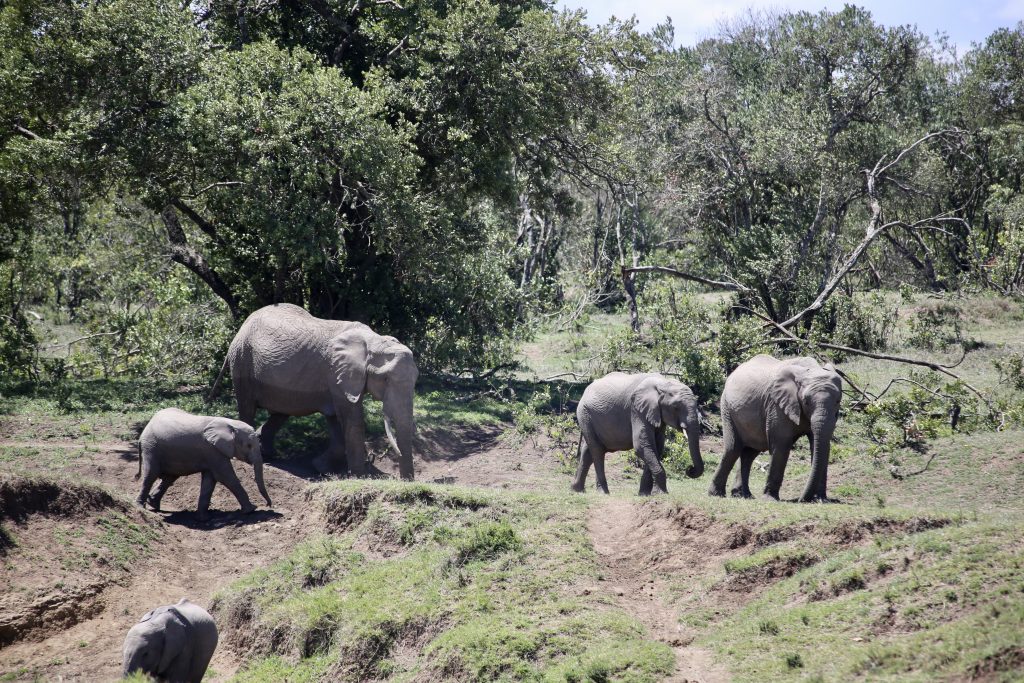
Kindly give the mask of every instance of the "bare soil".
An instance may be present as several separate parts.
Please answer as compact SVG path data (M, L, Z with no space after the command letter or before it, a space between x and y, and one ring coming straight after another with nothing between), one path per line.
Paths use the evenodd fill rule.
M637 502L615 498L591 506L588 528L600 561L604 568L603 581L592 590L611 592L621 607L649 627L653 637L671 646L676 654L676 673L667 680L673 683L716 683L729 680L728 672L709 651L691 645L695 636L680 623L680 610L672 596L671 585L680 581L696 583L710 566L724 555L737 554L735 550L721 549L722 530L701 512L684 509L669 513L655 501Z

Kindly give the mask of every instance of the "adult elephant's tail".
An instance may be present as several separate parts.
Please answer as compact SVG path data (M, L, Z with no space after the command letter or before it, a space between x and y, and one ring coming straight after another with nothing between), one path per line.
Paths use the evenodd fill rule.
M138 453L138 471L134 478L136 481L141 477L142 465L142 451L141 438L137 445Z
M212 403L212 402L219 392L220 385L225 373L229 366L229 355L226 354L218 375L206 399L206 404L208 405Z

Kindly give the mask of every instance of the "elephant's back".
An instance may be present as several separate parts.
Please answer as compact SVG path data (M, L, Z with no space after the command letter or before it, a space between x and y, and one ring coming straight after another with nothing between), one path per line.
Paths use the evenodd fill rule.
M251 377L266 386L285 389L303 387L310 388L325 382L329 373L329 362L326 355L329 340L344 323L316 318L300 307L290 304L277 304L259 309L248 317L232 343L231 353L233 374L243 377Z
M162 446L179 445L201 432L207 418L189 413L176 408L166 408L155 413L146 426L140 436L140 441L144 447L149 446Z

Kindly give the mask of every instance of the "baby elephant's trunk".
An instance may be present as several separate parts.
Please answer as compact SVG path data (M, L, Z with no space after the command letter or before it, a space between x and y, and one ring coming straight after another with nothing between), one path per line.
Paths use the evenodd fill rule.
M249 457L254 470L254 478L260 493L266 501L268 507L272 507L272 502L264 483L263 470L263 462L261 454L254 453Z

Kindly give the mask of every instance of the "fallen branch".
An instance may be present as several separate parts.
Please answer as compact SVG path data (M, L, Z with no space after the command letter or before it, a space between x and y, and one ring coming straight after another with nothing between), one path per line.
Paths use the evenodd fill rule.
M73 345L80 342L95 338L107 336L115 336L122 333L117 331L113 331L111 332L104 332L96 333L77 338L66 343L54 344L41 347L43 350L47 350L64 347L70 348Z
M749 288L735 281L729 281L713 280L679 270L674 268L662 266L640 266L628 267L622 266L622 273L624 278L628 274L648 272L660 272L691 281L697 282L708 286L735 291L749 291Z

